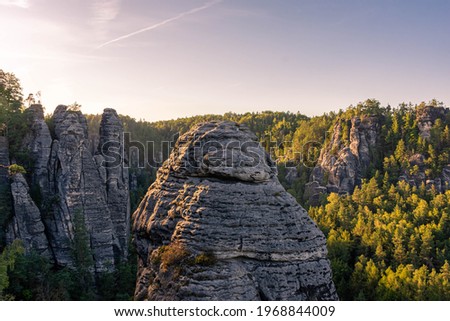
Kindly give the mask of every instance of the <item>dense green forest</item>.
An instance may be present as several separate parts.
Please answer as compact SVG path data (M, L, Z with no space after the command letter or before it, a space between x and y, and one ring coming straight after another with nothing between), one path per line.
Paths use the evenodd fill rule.
M450 190L443 194L438 194L426 190L424 186L418 189L403 181L390 185L388 175L382 176L378 174L355 189L353 195L339 196L334 193L329 195L325 205L309 208L309 214L316 221L327 236L327 243L335 281L341 300L450 300L450 267L449 262L450 236Z
M435 100L417 105L401 104L396 108L380 106L378 101L372 99L346 109L310 118L299 114L265 112L240 115L229 113L222 116L208 115L155 123L138 122L128 117L124 117L127 128L137 140L151 137L158 142L171 139L176 133L183 133L195 123L212 119L224 119L245 123L255 132L261 141L278 161L279 179L288 190L304 206L326 235L335 282L341 299L346 300L450 300L450 206L450 191L440 194L423 184L417 188L400 179L403 170L413 175L419 171L418 165L411 165L408 159L419 152L425 156L425 178L435 178L449 162L450 147L449 116L444 119L437 119L430 130L430 137L427 141L419 135L417 117L426 106L440 107L444 104ZM306 161L303 148L312 142L325 146L329 142L335 122L343 123L342 136L343 145L350 144L350 121L353 116L377 116L381 123L379 149L371 152L374 156L370 167L361 186L356 188L352 195L340 195L333 193L323 199L322 204L316 207L310 206L304 197L304 185L309 181L313 163ZM296 180L287 182L286 175L288 168L294 166L298 173ZM315 148L311 159L318 160L320 149Z
M430 138L421 137L417 120L429 106L439 109L443 104L435 100L428 103L402 104L395 108L380 105L378 101L371 99L355 106L314 117L307 117L299 113L270 112L197 116L168 121L148 122L121 115L125 129L133 140L142 142L153 141L163 158L168 157L161 142L170 142L197 123L209 120L231 120L248 125L278 162L280 182L306 209L326 235L334 279L340 298L344 300L450 300L450 190L440 194L435 187L424 183L439 176L450 162L450 113L434 121L430 129ZM75 269L56 269L51 263L32 253L25 253L18 242L8 246L1 246L0 265L0 299L48 299L130 299L133 295L135 264L125 263L112 272L93 281L83 243L84 231L80 228L74 241L74 254L78 263ZM355 116L374 116L378 119L380 127L377 149L371 150L371 165L363 175L363 182L350 194L340 195L333 193L324 196L318 206L311 206L303 192L322 148L330 141L336 123L340 123L342 147L350 145L351 119ZM27 169L27 159L20 149L20 143L27 128L20 83L14 75L0 71L0 124L7 124L11 156ZM132 210L136 207L154 178L156 169L149 166L145 168L131 168L130 172L137 184L131 191ZM11 211L8 190L3 190L0 201L0 221L2 234ZM90 137L95 147L101 115L87 115ZM424 182L416 186L401 177L415 177L420 175ZM410 161L411 157L418 154L423 155L423 167ZM294 179L286 177L293 167L296 173ZM134 261L132 248L129 263Z
M240 115L229 113L222 116L212 115L201 116L163 122L149 123L124 117L124 123L137 140L151 138L158 142L169 140L177 133L183 133L195 123L212 119L224 119L245 123L255 132L261 141L278 161L279 179L285 186L309 212L327 236L329 253L336 285L341 299L348 300L450 300L450 219L450 191L440 194L422 184L418 188L398 179L404 170L414 176L419 170L418 165L411 165L408 159L419 152L425 156L425 178L435 178L449 162L450 147L449 114L443 119L436 119L430 131L430 137L427 141L419 135L417 117L426 106L440 107L444 104L435 100L417 105L401 104L396 108L380 106L379 102L372 99L346 109L310 118L299 114L265 112ZM324 147L329 141L335 122L343 123L342 136L343 145L349 146L350 140L350 121L353 116L376 116L380 121L379 149L372 151L373 159L362 185L356 188L352 195L339 195L332 193L323 199L322 204L316 207L310 206L304 197L304 185L309 181L313 163L305 161L302 151L312 141ZM288 167L296 166L298 174L295 180L288 182L286 176ZM318 160L320 149L314 149L312 159ZM144 187L134 198L138 199L145 191Z

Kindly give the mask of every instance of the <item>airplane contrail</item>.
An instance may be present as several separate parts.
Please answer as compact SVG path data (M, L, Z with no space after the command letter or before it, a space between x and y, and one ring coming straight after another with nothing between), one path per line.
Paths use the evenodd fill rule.
M195 8L179 14L175 16L155 24L138 30L116 38L99 45L96 49L99 49L108 45L128 38L147 31L153 30L172 22L180 19L189 15L191 15L203 10L207 9L223 1L224 0L214 0L207 3L202 6Z

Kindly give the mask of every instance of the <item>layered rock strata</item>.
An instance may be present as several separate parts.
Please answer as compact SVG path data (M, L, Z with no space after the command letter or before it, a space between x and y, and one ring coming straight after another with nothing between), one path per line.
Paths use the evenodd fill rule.
M257 142L255 135L244 126L231 122L210 122L201 124L179 138L171 155L159 171L156 179L133 216L133 232L139 259L138 274L135 296L136 300L337 300L327 254L325 237L305 211L278 182L276 167L269 156Z
M26 181L21 175L15 175L12 179L12 192L14 200L14 216L8 229L9 241L18 238L23 241L26 249L49 255L56 264L62 266L74 266L74 233L77 228L85 230L87 235L86 245L94 262L93 271L100 272L111 270L116 262L127 259L129 219L128 171L123 165L122 152L122 141L123 129L115 110L106 109L102 121L100 132L102 143L95 158L91 151L86 118L80 111L73 111L62 105L57 107L50 122L52 130L46 125L42 105L33 105L26 111L30 122L30 130L23 141L23 150L27 152L32 161L31 182L34 189L31 194ZM115 150L116 161L104 162L105 158L109 157L107 152L102 146L112 145Z

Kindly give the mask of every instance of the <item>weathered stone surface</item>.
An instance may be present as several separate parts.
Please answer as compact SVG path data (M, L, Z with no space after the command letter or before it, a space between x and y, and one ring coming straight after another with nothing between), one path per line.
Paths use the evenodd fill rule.
M114 166L103 164L105 148L98 148L98 154L94 156L89 145L87 121L80 111L73 111L62 105L57 107L52 117L54 141L44 120L43 110L40 105L33 105L26 111L30 122L30 130L23 141L23 148L28 151L33 162L31 182L40 188L38 195L41 204L35 204L31 198L24 176L16 176L13 181L15 208L9 242L16 238L22 239L28 248L32 248L43 254L51 253L53 261L60 266L73 266L74 262L73 250L74 226L77 214L81 216L88 235L88 246L92 253L95 272L111 270L118 261L126 259L127 255L129 228L128 170L122 167L121 157L123 128L115 111L106 108L100 131L103 144L110 140L112 144L120 145L115 149L119 157L118 163Z
M450 189L450 165L444 166L440 175L430 177L426 175L426 170L430 167L425 163L426 157L421 154L413 154L409 159L409 165L410 169L401 168L401 175L399 176L399 180L406 181L412 186L419 188L423 184L429 190L433 188L437 193L443 193Z
M39 104L33 104L26 110L26 114L29 121L29 130L22 143L24 151L28 151L29 155L33 161L32 176L32 183L40 187L40 194L48 194L50 191L48 176L48 163L51 151L52 139L49 129L44 119L44 108Z
M83 215L89 236L89 244L94 258L96 272L104 271L114 263L113 241L113 226L111 216L106 202L107 196L97 166L89 149L89 142L87 134L87 125L85 117L78 111L68 111L66 106L58 106L53 115L53 120L55 127L56 139L53 144L52 153L50 161L50 180L52 184L53 194L52 215L45 219L50 238L49 240L55 254L56 260L61 265L72 265L71 244L73 237L73 227L75 215ZM120 248L117 240L116 246Z
M327 187L321 186L320 186L319 182L315 181L313 181L305 184L304 199L310 200L309 201L309 205L313 206L317 206L320 204L320 200L321 196L322 195L326 194L328 191Z
M297 179L299 175L297 168L298 167L292 166L294 167L286 167L286 173L285 178L287 183L289 184L293 184Z
M418 128L419 130L419 134L425 139L430 139L430 132L432 127L437 119L444 120L450 109L442 107L426 106L425 107L417 109L417 116L416 114Z
M14 216L10 224L9 224L6 236L6 240L9 244L16 239L21 239L26 250L29 251L33 250L42 255L52 260L52 257L48 242L45 233L45 228L41 218L41 213L29 194L29 188L27 182L22 174L16 174L12 176L11 191L13 199Z
M103 182L106 188L107 204L111 216L115 237L119 240L120 248L116 249L119 251L122 258L127 258L128 254L128 242L130 234L130 211L129 188L129 176L127 164L127 160L123 159L124 155L123 150L123 126L115 110L110 108L104 110L100 127L100 138L96 161L102 174Z
M441 191L445 191L450 189L450 165L446 165L443 169L441 179L442 182Z
M231 122L211 122L198 125L191 131L180 137L170 157L158 172L157 178L133 216L134 240L138 251L139 263L135 299L162 300L332 300L337 298L331 275L324 236L306 212L278 182L275 164L256 141L256 137L245 127ZM201 256L210 258L209 264L201 264Z
M423 170L425 166L425 156L421 154L417 153L416 153L409 158L409 162L411 167L416 166L418 166L419 170Z
M356 116L351 119L351 126L349 132L349 143L342 142L343 132L343 127L342 122L347 120L338 120L334 126L332 136L329 144L322 149L318 162L311 175L310 181L318 183L321 186L326 186L328 193L332 192L336 192L341 194L352 193L355 187L360 184L362 178L369 168L373 157L373 151L377 149L378 138L380 133L380 120L378 116ZM308 189L309 200L311 204L315 204L323 189L315 189Z
M349 123L345 120L338 120L334 127L330 142L322 149L319 160L310 177L310 181L305 188L304 198L309 200L309 204L315 205L323 192L322 186L326 186L328 194L332 192L343 194L352 193L355 187L361 183L361 179L366 176L374 156L382 154L379 150L384 147L379 145L382 116L365 116L353 117ZM420 187L423 183L428 190L434 188L436 192L444 192L450 188L450 165L444 166L442 173L438 173L431 177L426 172L429 167L426 163L426 156L418 153L410 156L409 161L409 168L400 168L398 180L407 182L413 186ZM416 121L420 136L426 140L430 140L432 127L438 119L445 121L449 113L449 109L444 107L424 106L416 109ZM348 133L349 143L343 142L345 122L351 127Z

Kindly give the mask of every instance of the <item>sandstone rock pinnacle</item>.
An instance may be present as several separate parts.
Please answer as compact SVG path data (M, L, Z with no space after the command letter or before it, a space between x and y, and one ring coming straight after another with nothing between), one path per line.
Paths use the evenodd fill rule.
M157 178L133 216L133 229L139 260L135 299L141 300L336 300L337 296L331 275L324 235L294 198L284 190L277 178L276 166L247 127L231 122L211 122L200 124L179 138L171 155L158 172Z

